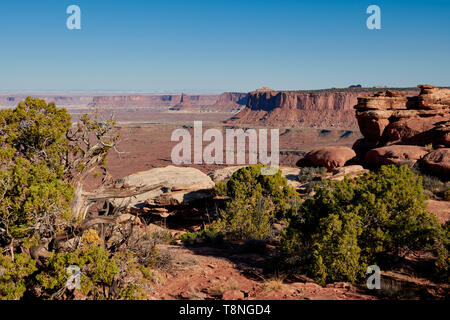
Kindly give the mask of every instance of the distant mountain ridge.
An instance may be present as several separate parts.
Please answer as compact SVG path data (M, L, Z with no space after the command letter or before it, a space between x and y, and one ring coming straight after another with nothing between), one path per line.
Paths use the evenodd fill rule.
M44 94L46 93L29 94L31 96L44 99L48 102L54 102L60 107L84 106L87 107L104 106L113 107L140 107L154 109L174 107L174 110L194 110L203 107L207 107L213 111L232 112L240 109L246 105L248 93L226 92L220 95L200 94L136 94L85 95L59 94ZM29 95L27 94L0 94L0 106L5 107L11 107L15 106Z

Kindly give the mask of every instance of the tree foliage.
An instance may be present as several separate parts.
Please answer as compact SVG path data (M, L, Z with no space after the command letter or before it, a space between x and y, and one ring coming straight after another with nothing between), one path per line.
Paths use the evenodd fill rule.
M403 255L415 250L431 249L437 256L436 266L444 270L447 266L448 253L445 245L448 240L435 216L427 211L421 178L412 173L408 167L383 166L378 173L368 173L353 179L346 178L342 181L326 181L316 188L314 197L305 201L299 210L299 214L293 217L288 228L283 235L283 249L292 257L296 257L296 263L303 266L306 271L321 283L333 281L357 281L364 273L367 266L382 263L386 255Z
M66 295L67 268L73 264L81 268L82 274L80 292L92 299L119 298L134 298L142 296L139 282L132 286L122 283L124 278L131 274L148 272L145 266L138 268L135 263L136 258L129 252L113 252L105 249L103 240L92 227L79 236L74 230L83 230L82 220L88 207L83 196L83 183L86 178L97 169L101 169L105 176L103 183L107 182L108 177L104 168L108 151L115 147L118 137L114 127L115 122L111 119L102 120L100 114L84 115L73 127L71 117L64 108L57 108L55 104L28 97L14 109L0 110L0 299L20 299L28 291L31 295L40 292L41 297L58 299ZM67 245L60 248L56 244L58 238L69 240L75 237L80 244L74 249ZM112 287L115 282L116 290Z
M282 218L291 213L294 203L298 203L300 200L295 190L287 184L287 179L283 177L279 169L275 175L261 175L262 165L252 165L247 167L242 168L235 172L227 183L219 183L216 187L216 192L230 198L221 214L220 218L212 224L211 228L219 232L224 233L229 237L239 239L267 239L270 235L272 225L276 219Z
M19 254L15 255L14 262L11 256L0 253L0 300L18 300L23 296L27 289L26 282L27 278L37 270L36 265L36 261L26 254Z
M54 103L47 103L43 100L28 97L15 108L15 109L0 110L0 243L13 243L14 239L19 240L37 233L42 237L48 237L55 234L80 216L78 211L86 207L80 206L74 210L74 196L80 197L82 184L87 175L104 163L107 154L119 137L112 129L115 121L109 119L102 123L85 114L76 126L72 126L71 117L65 108L57 108Z
M65 163L64 154L68 152L69 142L65 135L71 126L70 116L65 109L57 109L54 103L46 104L44 100L27 98L24 102L20 102L14 110L0 110L0 240L6 242L31 236L36 232L45 235L56 231L58 224L62 224L61 218L70 218L70 205L73 195L73 188L71 184L64 180L64 171Z
M123 298L134 299L142 298L142 288L144 277L144 272L139 268L134 260L134 256L129 252L123 252L112 255L106 250L99 246L94 245L89 247L79 248L72 252L53 253L47 260L45 266L36 277L37 280L47 296L52 298L66 291L66 284L68 280L68 273L67 271L70 266L77 266L80 270L80 287L75 289L90 299L102 300L107 299L119 299ZM130 284L124 281L124 276L134 276L135 283Z

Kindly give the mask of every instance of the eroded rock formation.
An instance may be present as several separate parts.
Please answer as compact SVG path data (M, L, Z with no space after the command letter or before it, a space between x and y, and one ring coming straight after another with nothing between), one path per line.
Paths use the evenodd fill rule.
M196 95L188 94L129 94L91 95L87 94L83 95L75 94L43 94L37 93L33 96L43 99L49 102L55 102L58 106L71 108L72 107L86 107L101 107L124 108L146 108L158 110L165 110L169 107L177 106L181 108L205 108L212 111L223 112L231 112L239 110L246 105L248 93L226 92L220 95L214 94L200 94ZM11 107L15 106L21 101L25 100L27 94L16 94L0 93L0 107Z
M389 90L378 93L370 97L360 97L356 106L356 116L360 130L364 138L356 141L353 147L360 160L371 166L377 166L385 164L397 164L406 163L412 166L418 161L423 168L448 180L450 176L450 158L449 154L450 140L450 89L437 87L430 85L419 85L420 91L419 96L407 97L402 92Z
M431 143L435 148L450 146L450 89L443 89L428 85L419 85L421 90L419 96L407 97L402 92L389 90L370 97L360 97L356 106L356 116L360 130L364 138L355 143L354 148L362 160L368 150L378 147L395 144L424 146Z
M315 127L320 128L335 127L348 129L357 128L358 124L354 116L354 112L353 107L357 102L358 97L364 96L368 96L374 93L373 89L364 88L355 90L321 90L309 92L281 91L275 91L269 88L263 88L249 93L247 104L245 108L225 123L231 124L256 124L269 126L286 127ZM393 106L406 105L406 96L416 95L419 90L403 90L399 96L386 97L386 101ZM397 94L397 92L391 91L393 95Z

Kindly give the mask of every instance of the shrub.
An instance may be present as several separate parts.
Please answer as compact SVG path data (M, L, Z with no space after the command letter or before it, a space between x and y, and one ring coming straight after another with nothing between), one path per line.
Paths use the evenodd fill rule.
M21 158L16 158L15 163L8 168L0 172L0 192L3 196L0 202L0 227L6 230L5 235L8 238L23 239L36 233L44 235L52 232L59 231L55 228L56 220L59 219L70 220L70 202L74 194L74 190L71 184L60 180L57 173L51 171L48 166L42 163L33 164L28 160Z
M82 250L86 250L90 248L100 246L102 245L102 241L98 234L96 230L92 229L87 229L89 230L84 231L81 238L80 245L80 246Z
M415 166L412 170L417 175L421 176L422 180L422 184L424 189L437 196L441 196L448 187L448 184L445 183L440 180L439 177L433 176L426 173L422 171L419 167Z
M226 195L232 199L239 199L251 198L255 196L261 196L265 198L269 198L275 207L275 214L277 218L281 218L290 213L292 202L296 202L299 201L299 196L293 187L289 185L287 180L282 174L281 170L278 170L276 174L270 175L262 175L261 172L263 165L257 164L259 165L252 165L242 168L235 172L227 183L219 183L215 188L216 192L223 195Z
M238 197L229 202L225 210L221 212L221 218L220 218L212 224L212 229L218 232L224 232L229 238L238 239L256 239L260 240L268 238L270 235L271 228L275 218L275 207L272 201L260 195L253 195L255 196Z
M118 268L116 263L102 247L91 247L85 250L78 249L73 252L67 253L53 253L46 262L46 268L37 275L37 279L44 290L46 290L50 295L65 287L68 279L67 268L70 266L76 266L80 268L81 272L80 292L86 296L92 295L94 299L106 298L104 293L107 288L111 287L114 277L118 272Z
M68 271L68 267L73 266L80 268L81 275L80 284L79 292L90 299L135 299L142 298L142 287L141 283L150 271L146 268L136 264L134 255L128 251L116 253L113 257L104 249L98 246L91 246L83 249L79 248L72 252L64 253L54 253L48 258L44 267L36 277L39 284L49 298L56 298L66 291L66 283L69 276ZM137 283L132 284L122 281L124 277L133 276Z
M314 198L305 201L301 207L298 215L292 218L288 228L283 232L282 241L284 253L296 257L296 263L321 284L336 281L349 281L354 282L361 279L367 265L380 264L386 255L398 256L418 249L430 249L437 255L436 266L445 269L447 265L447 250L444 245L447 241L443 231L436 218L427 211L421 178L417 176L407 167L383 166L378 173L367 173L352 180L347 177L342 181L325 181L323 185L316 187Z
M217 230L211 226L207 226L209 227L205 227L203 230L196 232L187 232L179 237L182 240L187 240L184 242L190 243L191 241L190 240L198 239L200 238L206 240L207 242L214 243L218 243L222 242L223 238L223 235Z
M16 254L13 261L11 257L0 254L0 300L19 300L23 296L27 289L26 284L27 277L37 270L35 261L27 254Z
M275 175L261 175L262 165L252 165L240 169L236 171L227 183L218 184L216 187L216 192L223 195L227 195L230 199L225 206L225 210L221 211L221 217L211 225L209 232L224 234L226 237L234 239L265 239L269 237L274 220L291 215L294 207L293 204L300 202L299 197L294 189L287 184L287 179L283 177L279 169Z
M299 173L298 178L300 182L309 182L317 180L321 180L322 177L327 173L327 169L323 167L301 167Z

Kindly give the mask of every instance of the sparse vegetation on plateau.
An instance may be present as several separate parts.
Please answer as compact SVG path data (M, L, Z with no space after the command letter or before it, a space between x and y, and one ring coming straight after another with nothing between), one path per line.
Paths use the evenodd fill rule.
M306 182L319 181L326 175L327 171L327 169L323 167L301 167L299 173L298 178L300 182Z

